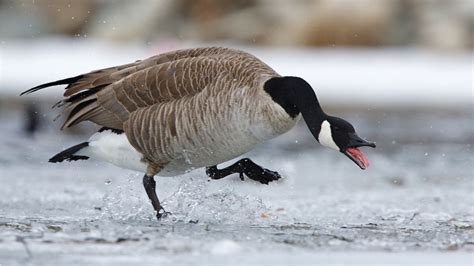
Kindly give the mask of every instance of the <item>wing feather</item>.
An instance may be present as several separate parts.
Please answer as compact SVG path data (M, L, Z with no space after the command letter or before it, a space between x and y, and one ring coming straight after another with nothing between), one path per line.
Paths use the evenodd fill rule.
M82 121L88 120L103 126L118 129L123 129L123 123L129 119L131 113L139 109L161 103L174 101L184 97L191 97L205 89L229 89L227 88L214 88L217 79L222 85L222 75L227 76L228 82L248 82L253 80L261 74L277 75L271 68L250 54L235 49L212 47L180 50L159 55L141 61L94 71L74 77L40 85L24 92L26 94L51 86L67 84L64 94L65 99L58 103L59 106L66 105L65 111L69 113L63 127L70 127Z

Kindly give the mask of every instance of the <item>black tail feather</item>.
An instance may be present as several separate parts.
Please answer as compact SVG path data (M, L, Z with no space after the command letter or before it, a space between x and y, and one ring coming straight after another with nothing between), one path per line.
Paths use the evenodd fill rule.
M73 77L64 79L51 82L39 85L21 93L20 96L32 93L44 88L59 85L64 85L73 83L77 81L83 77L83 75Z
M90 104L95 102L98 100L96 99L91 99L81 102L71 110L66 120L67 122L70 119L80 111Z
M88 89L85 90L76 94L75 94L64 100L66 102L72 102L81 100L91 95L96 93L103 88L111 84L109 83Z
M89 145L88 142L84 142L69 148L55 155L51 158L48 161L52 163L61 162L65 160L69 161L82 160L86 160L90 158L87 156L79 155L75 155L76 152Z

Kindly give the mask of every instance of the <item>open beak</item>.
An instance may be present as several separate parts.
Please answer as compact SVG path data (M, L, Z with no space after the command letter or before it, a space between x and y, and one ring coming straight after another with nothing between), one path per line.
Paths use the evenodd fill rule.
M376 147L375 143L371 142L369 142L361 138L354 133L354 134L350 135L350 139L346 149L341 153L343 153L363 170L364 170L369 166L369 162L368 157L357 147L361 147L366 146L374 148Z

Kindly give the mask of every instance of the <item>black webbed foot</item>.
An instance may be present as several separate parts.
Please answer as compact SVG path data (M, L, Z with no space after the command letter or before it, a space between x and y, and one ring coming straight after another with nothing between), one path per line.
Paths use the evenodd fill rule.
M206 172L209 177L213 179L218 179L222 178L231 174L238 173L241 180L244 180L244 174L249 178L253 180L257 181L263 184L268 184L269 182L277 180L281 178L280 174L278 172L269 170L260 166L256 164L248 158L244 158L233 164L225 168L219 170L216 166L207 167Z
M269 170L269 169L264 168L256 164L249 159L243 159L248 161L242 172L243 173L249 178L253 180L257 181L263 184L269 184L269 182L274 181L275 181L281 178L281 176L278 172ZM243 177L240 178L243 180Z

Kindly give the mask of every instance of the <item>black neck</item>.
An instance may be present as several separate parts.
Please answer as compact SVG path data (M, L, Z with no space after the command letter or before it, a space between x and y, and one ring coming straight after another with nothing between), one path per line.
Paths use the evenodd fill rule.
M288 113L290 117L294 118L301 112L304 119L313 135L317 140L319 133L321 124L327 116L322 109L314 91L310 85L304 80L298 77L275 77L270 79L264 84L264 88L267 93L269 93L273 100L281 106Z

